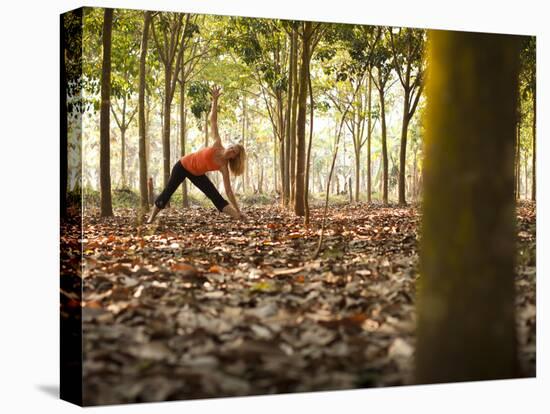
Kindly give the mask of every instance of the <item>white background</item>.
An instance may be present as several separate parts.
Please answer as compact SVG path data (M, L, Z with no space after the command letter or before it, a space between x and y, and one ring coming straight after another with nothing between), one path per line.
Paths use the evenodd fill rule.
M59 175L58 56L59 13L83 5L183 11L263 17L281 17L322 21L394 25L526 34L536 34L538 50L538 261L538 314L537 379L497 381L479 383L424 386L209 400L87 408L86 412L141 413L209 412L224 413L279 413L283 410L290 413L309 411L317 413L352 412L407 412L438 413L548 412L548 374L547 313L544 299L548 297L548 237L544 232L548 227L548 121L549 107L548 96L549 51L548 14L543 1L431 1L425 0L359 1L355 0L317 1L277 0L273 2L234 0L217 1L177 0L88 1L84 4L77 1L62 0L37 2L13 0L3 3L0 44L0 120L0 344L0 411L4 413L75 413L81 409L57 399L59 370L58 275L58 179Z

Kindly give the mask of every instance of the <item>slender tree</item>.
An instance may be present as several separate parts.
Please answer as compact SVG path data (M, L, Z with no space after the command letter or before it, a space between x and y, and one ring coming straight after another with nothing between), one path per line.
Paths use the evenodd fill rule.
M388 91L392 84L389 83L392 73L392 67L390 58L391 52L386 40L382 40L377 45L373 53L373 66L376 70L376 76L372 75L372 80L378 91L379 96L380 112L381 137L382 155L382 198L384 205L388 205L388 194L389 168L387 142L386 106L386 96Z
M289 130L287 133L289 137L289 143L287 151L289 186L289 206L295 207L296 186L297 140L297 128L298 106L300 94L300 89L301 85L298 73L299 69L300 49L301 45L299 37L299 28L304 24L301 22L295 22L293 33L294 48L293 52L291 73L292 91L289 91L290 99L289 103L290 107L290 113L288 122Z
M368 72L368 81L367 104L367 202L371 204L372 198L372 176L371 165L372 134L374 127L372 112L372 67L369 67ZM359 184L357 181L356 188L356 196L359 192ZM359 197L355 200L358 201Z
M361 181L361 155L364 145L369 141L374 126L372 121L371 110L371 101L372 83L370 77L372 66L373 53L380 39L382 31L379 27L358 25L340 25L338 32L341 39L341 44L351 57L350 62L345 62L344 67L340 71L349 81L352 91L355 83L359 82L361 86L351 109L349 118L346 123L351 133L355 160L355 200L359 202Z
M125 95L122 99L122 104L120 108L117 108L121 115L120 119L117 115L117 111L113 107L119 105L111 105L111 112L120 131L121 141L121 179L120 184L121 188L125 188L127 186L126 169L126 133L137 112L138 107L133 109L129 110L128 109L129 98Z
M274 138L279 142L279 165L283 205L288 205L289 195L289 175L286 170L289 165L287 134L287 130L290 126L288 121L289 117L290 81L289 77L291 66L289 60L292 31L297 22L287 21L240 18L230 18L228 30L224 35L225 44L244 64L250 76L260 88L260 94L264 102L273 130Z
M323 34L323 23L302 22L299 34L301 41L301 59L299 79L298 108L296 124L296 178L294 204L294 211L297 216L305 216L305 199L308 195L305 190L306 164L306 119L308 87L310 72L310 63L314 51Z
M389 37L393 58L394 67L404 91L399 163L398 194L398 201L401 206L406 204L405 190L407 137L409 124L416 110L423 88L423 81L424 63L423 59L424 41L425 32L419 29L399 28L400 29L390 28L386 31Z
M519 41L516 36L446 31L430 31L427 122L425 141L424 185L421 254L421 273L419 284L416 365L416 379L418 383L430 383L510 378L517 375L516 335L514 309L515 207L513 194L514 180L514 143L518 72Z
M309 123L309 141L307 151L306 165L305 180L305 188L304 203L305 211L304 224L308 227L310 220L309 197L309 183L311 164L311 153L313 136L314 116L314 102L312 84L311 77L311 73L308 73L308 86L310 106Z
M296 171L295 200L294 211L297 216L305 216L304 193L305 195L305 137L307 93L307 83L309 71L311 40L313 30L313 26L311 22L304 22L303 27L303 31L301 35L302 39L301 61L299 79L300 84L299 89L298 104L297 127L297 143L296 154L297 162Z
M133 97L138 88L139 75L140 39L142 35L142 25L140 21L141 13L133 10L117 10L117 17L113 23L112 54L111 95L111 113L120 132L120 146L121 150L120 169L120 188L127 187L127 145L126 134L138 111L138 106L133 104Z
M185 67L186 66L182 65L181 70L182 72L180 80L180 126L181 124L180 133L180 152L182 157L186 155L186 146L187 124L187 116L185 95L185 91L187 80L185 74ZM185 179L182 184L182 205L184 208L189 206L187 183Z
M145 114L146 70L146 61L148 45L149 30L151 19L151 12L145 10L144 17L143 30L141 44L140 60L139 79L139 95L138 99L139 117L139 174L141 207L147 210L149 197L148 193L147 178L148 160L146 146L146 119Z
M159 13L157 21L151 24L152 32L159 58L163 65L164 69L164 77L165 81L164 85L163 120L163 166L164 186L168 182L171 167L170 162L170 136L171 106L176 88L175 88L182 61L181 57L185 48L185 43L189 41L198 29L191 18L191 14L171 13ZM162 37L160 41L157 33L157 24L162 32Z
M297 65L297 40L298 36L297 31L296 22L294 22L289 35L290 39L290 51L288 73L288 88L287 93L286 122L285 133L282 148L282 159L283 164L282 168L283 196L283 206L288 207L291 199L291 178L293 170L290 165L294 165L293 160L293 150L295 147L295 111L296 107L295 103L296 89L297 83L295 80L297 75L296 71Z
M101 198L101 217L113 216L111 194L110 155L110 102L111 80L111 45L112 33L113 9L109 8L104 8L104 14L103 31L102 35L103 51L101 86L100 126L100 176Z

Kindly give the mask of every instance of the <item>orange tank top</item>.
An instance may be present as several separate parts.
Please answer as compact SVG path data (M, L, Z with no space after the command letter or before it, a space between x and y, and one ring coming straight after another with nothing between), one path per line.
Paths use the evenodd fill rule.
M188 171L197 176L202 175L209 171L219 170L220 166L216 162L214 158L216 151L217 147L207 147L198 151L186 155L181 158L181 162L184 168Z

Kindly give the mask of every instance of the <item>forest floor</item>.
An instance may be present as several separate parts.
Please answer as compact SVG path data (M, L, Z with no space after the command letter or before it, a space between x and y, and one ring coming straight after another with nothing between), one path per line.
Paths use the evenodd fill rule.
M412 384L412 366L415 344L415 286L418 275L418 229L420 217L416 207L385 207L360 203L330 208L323 253L316 261L311 258L317 244L322 208L312 209L312 225L306 230L300 219L273 206L245 207L249 222L235 223L208 208L164 209L153 225L145 226L132 210L117 209L115 218L101 219L95 214L86 215L83 220L84 234L83 300L84 402L89 405L118 403L391 386ZM522 377L535 376L535 204L524 202L518 206L517 320Z

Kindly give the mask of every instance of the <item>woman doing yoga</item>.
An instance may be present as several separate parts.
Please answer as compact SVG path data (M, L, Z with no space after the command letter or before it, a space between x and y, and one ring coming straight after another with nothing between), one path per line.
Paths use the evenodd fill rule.
M217 125L217 106L221 91L219 87L213 87L211 91L212 103L210 118L211 122L211 134L215 141L213 145L184 156L174 165L166 187L155 201L154 206L147 223L151 223L160 210L164 208L180 184L187 178L210 199L218 210L236 219L244 219L244 215L240 211L231 187L230 170L236 177L244 172L246 154L243 146L239 144L234 144L225 148L222 144ZM205 174L207 171L218 171L222 172L225 192L231 203L224 199L213 184Z

